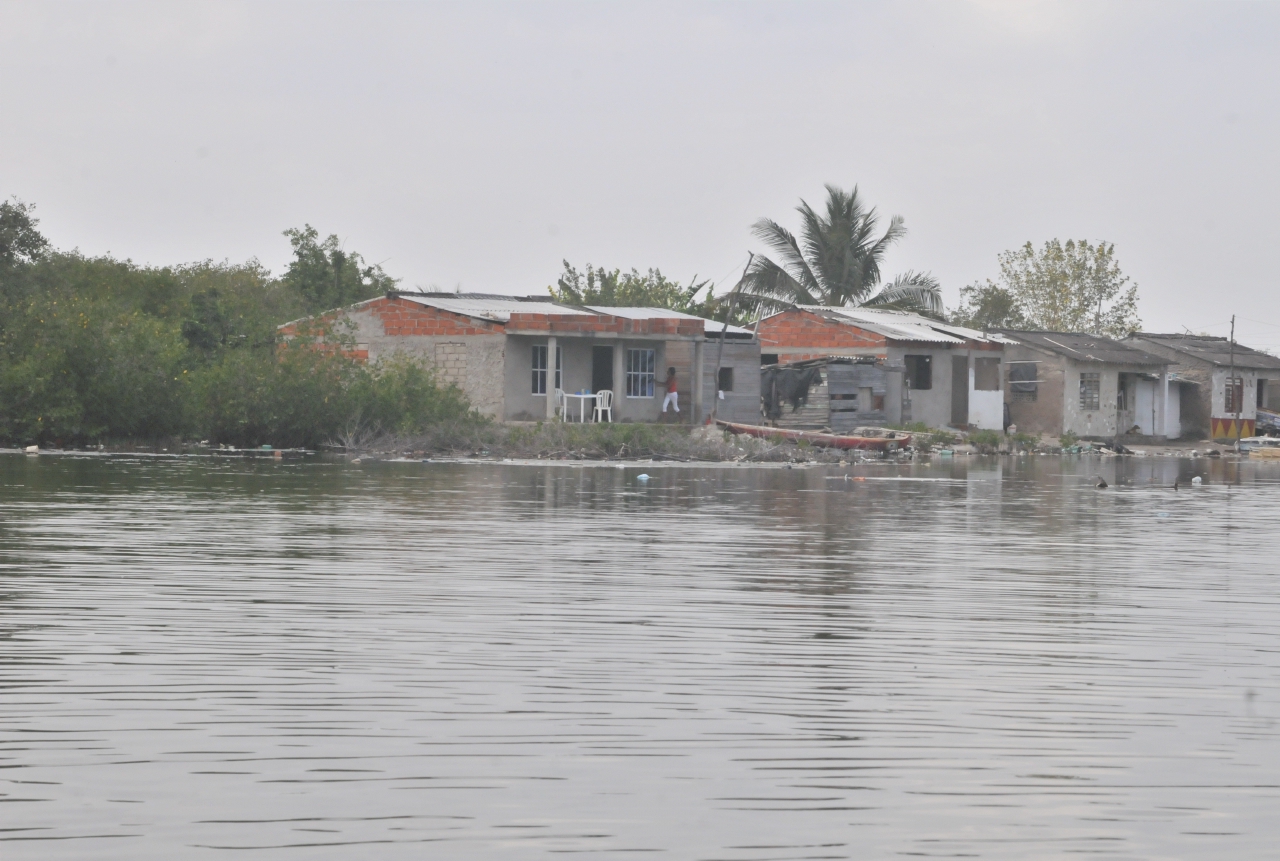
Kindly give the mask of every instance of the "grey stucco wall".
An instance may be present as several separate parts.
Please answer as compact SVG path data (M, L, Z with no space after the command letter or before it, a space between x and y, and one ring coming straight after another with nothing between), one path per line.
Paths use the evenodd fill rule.
M653 422L659 420L668 363L667 342L652 340L633 341L614 338L557 337L557 344L562 356L562 390L569 392L592 388L593 347L606 346L613 350L613 421ZM546 396L532 394L532 347L548 344L546 336L510 335L506 339L505 364L502 372L505 419L515 421L540 421L546 419ZM655 349L655 388L653 397L627 398L625 390L625 352L627 348ZM690 381L687 374L679 376L682 410L686 409ZM570 404L571 417L576 420L579 413L577 402L573 400Z
M1117 400L1121 374L1142 374L1159 373L1160 369L1149 366L1079 363L1066 359L1065 364L1063 402L1064 412L1063 427L1081 437L1092 438L1108 438L1127 431L1129 427L1120 427L1118 421L1119 415ZM1100 382L1099 405L1098 410L1086 410L1080 406L1080 377L1081 373L1098 373Z
M931 357L932 369L932 384L930 389L911 389L909 393L910 408L909 422L923 422L930 427L937 428L947 427L951 422L951 349L891 345L886 350L886 358L892 364L903 364L905 356L927 355Z
M733 368L734 390L726 393L717 408L717 419L748 424L762 424L760 393L760 348L757 342L744 343L728 340L724 346L722 367ZM719 346L718 339L708 339L704 344L703 404L703 417L710 416L716 394L716 365Z
M506 337L500 334L457 336L386 336L380 319L372 312L353 312L347 316L353 326L352 335L360 346L368 350L370 362L388 357L399 351L414 356L433 368L441 381L458 385L476 410L493 418L501 418L504 413L502 378Z
M1117 398L1120 369L1110 366L1081 364L1067 359L1065 366L1063 408L1063 429L1074 433L1081 437L1111 437L1117 434ZM1097 373L1099 377L1099 404L1096 410L1081 407L1080 388L1081 375L1085 373Z
M1010 417L1020 432L1052 434L1056 436L1069 431L1083 438L1108 439L1129 428L1118 428L1117 397L1121 374L1148 374L1159 371L1150 366L1079 363L1053 353L1044 352L1022 345L1005 347L1005 362L1011 366L1019 360L1036 360L1038 386L1036 402L1017 401L1013 399L1007 373L1004 386L1006 403L1010 406ZM1099 397L1097 410L1081 407L1080 386L1082 373L1097 373L1099 377ZM1132 423L1133 418L1131 409L1125 416Z

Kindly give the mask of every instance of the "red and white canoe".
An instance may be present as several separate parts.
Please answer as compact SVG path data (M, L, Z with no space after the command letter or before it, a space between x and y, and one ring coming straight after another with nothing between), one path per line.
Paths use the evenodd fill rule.
M912 438L910 434L894 432L893 437L862 437L743 424L717 420L716 424L732 433L777 440L806 441L812 445L822 447L876 451L893 451L909 445Z

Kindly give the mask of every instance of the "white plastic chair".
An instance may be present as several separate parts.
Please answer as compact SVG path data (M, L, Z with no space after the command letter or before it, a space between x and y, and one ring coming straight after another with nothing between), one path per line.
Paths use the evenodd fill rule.
M604 414L608 412L608 421L612 423L612 411L611 407L614 393L610 390L601 390L596 393L596 397L593 420L597 422L603 421Z
M562 419L567 420L565 409L565 405L566 403L563 389L559 388L554 389L555 405L555 409L556 411Z

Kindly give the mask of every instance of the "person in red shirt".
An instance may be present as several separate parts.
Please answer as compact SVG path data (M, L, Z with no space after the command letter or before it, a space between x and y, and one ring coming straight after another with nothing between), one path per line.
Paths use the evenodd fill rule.
M674 367L669 367L666 380L666 393L662 407L662 413L666 413L669 404L674 408L675 413L679 413L676 371Z

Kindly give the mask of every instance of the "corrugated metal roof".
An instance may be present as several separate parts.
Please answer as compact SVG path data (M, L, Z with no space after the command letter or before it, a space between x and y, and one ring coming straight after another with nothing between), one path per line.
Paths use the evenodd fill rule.
M1001 330L1001 334L1016 342L1082 361L1115 364L1142 365L1169 365L1169 360L1113 339L1082 333L1068 333L1036 331Z
M677 319L698 320L704 322L706 331L718 334L724 329L724 323L673 310L649 307L599 306L587 306L589 310L626 319L642 320L647 319ZM729 334L750 336L754 333L750 329L729 325L727 330Z
M505 323L515 313L592 316L591 312L560 305L550 301L527 300L516 297L487 294L419 294L402 292L397 294L399 298L465 316Z
M1006 344L1012 342L997 333L985 332L941 322L918 314L897 310L842 306L798 306L804 309L832 318L852 322L860 327L892 339L953 344L969 341L988 343Z
M998 333L981 331L946 323L931 322L930 326L940 331L958 336L970 341L1006 344L1011 344L1015 342Z
M1172 334L1136 333L1130 337L1138 342L1145 340L1187 356L1227 368L1233 362L1231 342L1225 337L1200 336ZM1236 343L1234 347L1234 364L1238 367L1272 369L1280 369L1280 358Z
M937 323L921 316L902 312L876 311L840 306L797 306L801 309L816 313L838 322L849 322L888 338L898 340L952 344L963 343L964 338L943 332L936 328Z

